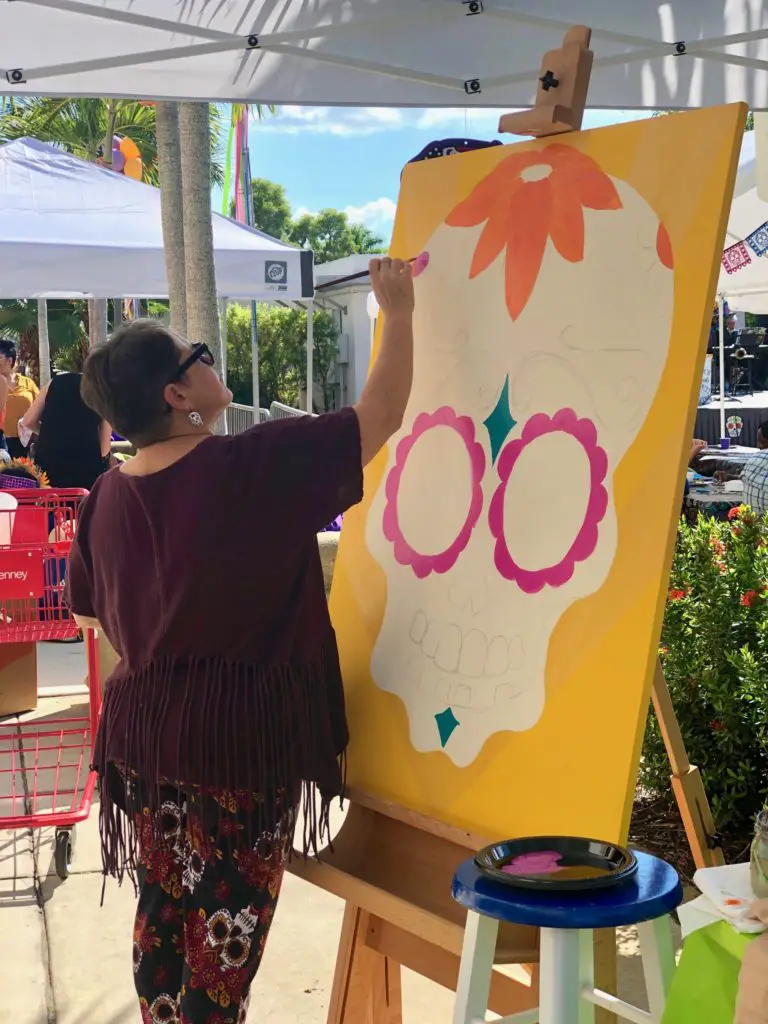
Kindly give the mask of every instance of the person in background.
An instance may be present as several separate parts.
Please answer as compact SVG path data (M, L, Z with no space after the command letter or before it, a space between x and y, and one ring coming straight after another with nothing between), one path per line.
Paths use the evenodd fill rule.
M18 438L18 421L24 416L39 393L38 385L32 378L16 371L17 349L12 340L0 339L0 374L8 384L4 432L8 450L12 458L18 458L25 455L25 447Z
M81 511L67 571L68 604L82 628L100 628L121 659L108 681L92 758L100 781L100 824L104 873L135 879L143 866L134 936L134 978L143 1021L245 1022L249 989L262 957L292 842L299 803L304 810L299 849L316 852L328 834L330 803L343 792L348 734L339 656L325 596L316 532L363 497L363 470L402 424L412 384L414 291L410 264L384 257L370 261L371 284L385 320L378 355L357 405L321 415L273 420L235 435L215 435L214 428L232 399L205 344L191 344L154 320L132 321L91 352L83 369L84 400L139 449L133 459L99 478Z
M734 473L727 470L720 470L715 475L716 479L722 482L739 479L744 483L743 503L751 507L754 512L761 516L768 512L768 421L764 421L757 429L757 445L758 451L750 456L740 473Z
M111 425L85 404L80 393L82 374L76 373L57 374L40 392L19 423L20 440L27 443L31 434L38 434L34 449L34 462L47 474L51 486L62 488L80 488L91 490L97 479L111 464Z

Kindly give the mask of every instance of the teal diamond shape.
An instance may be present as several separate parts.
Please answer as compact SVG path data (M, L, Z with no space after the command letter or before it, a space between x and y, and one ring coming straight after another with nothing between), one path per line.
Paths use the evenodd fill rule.
M454 714L452 708L448 707L434 716L438 727L440 737L441 745L444 748L454 731L460 725Z
M507 438L517 422L511 414L509 399L509 376L507 375L499 398L493 410L483 423L488 433L491 447L492 463L495 463L497 457Z

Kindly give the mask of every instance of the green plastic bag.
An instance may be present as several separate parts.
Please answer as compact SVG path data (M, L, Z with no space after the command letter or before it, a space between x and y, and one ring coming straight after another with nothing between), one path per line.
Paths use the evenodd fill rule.
M686 938L667 1002L661 1024L733 1024L740 968L746 947L756 936L739 933L723 920L696 931Z

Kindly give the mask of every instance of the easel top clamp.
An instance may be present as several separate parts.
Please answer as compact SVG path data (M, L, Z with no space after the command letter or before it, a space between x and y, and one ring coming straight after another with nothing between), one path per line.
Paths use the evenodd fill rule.
M320 861L293 859L292 872L347 901L328 1014L328 1024L402 1024L400 968L401 964L448 988L456 989L466 915L450 897L452 874L469 849L476 850L490 841L367 794L351 791L348 815L333 847ZM535 105L529 110L502 115L499 124L499 133L543 138L580 130L582 124L593 62L590 28L576 25L567 32L561 47L543 55ZM517 977L494 972L489 1008L504 1016L537 1006L538 932L530 927L501 926L496 953L496 963L521 965ZM718 862L705 828L712 821L698 774L677 746L670 754L674 777L685 776L674 789L678 798L690 796L690 786L696 786L695 813L683 813L697 864ZM596 967L601 988L615 990L615 943L612 936L597 945ZM668 691L659 670L653 689L657 714L670 708ZM662 684L667 699L657 700L658 686ZM680 733L663 727L665 739Z

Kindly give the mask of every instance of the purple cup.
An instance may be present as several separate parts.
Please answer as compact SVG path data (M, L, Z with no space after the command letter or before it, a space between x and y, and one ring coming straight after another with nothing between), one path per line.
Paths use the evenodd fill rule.
M725 450L730 449L731 441L730 437L721 437L720 442L720 449Z

